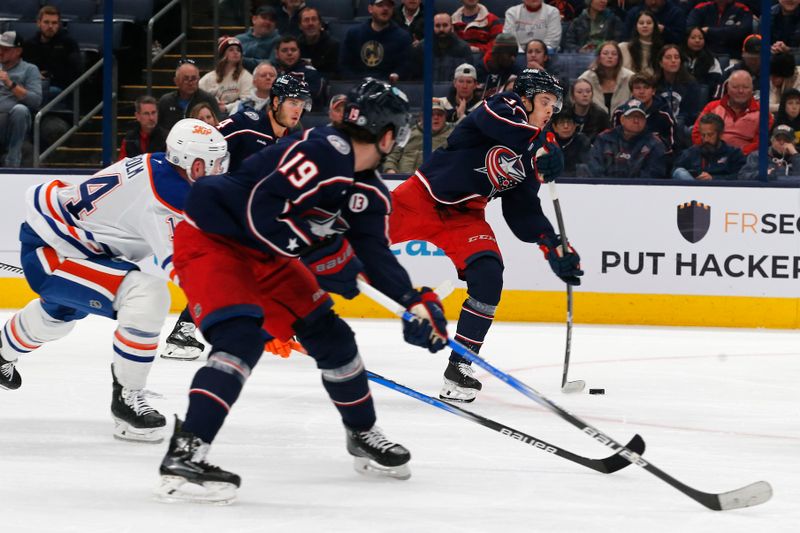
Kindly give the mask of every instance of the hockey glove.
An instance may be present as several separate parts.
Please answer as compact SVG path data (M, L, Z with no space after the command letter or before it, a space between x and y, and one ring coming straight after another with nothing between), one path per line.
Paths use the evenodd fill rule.
M585 273L580 268L580 255L568 244L566 247L566 253L564 253L561 238L557 235L551 236L541 235L539 246L553 271L561 280L570 285L581 285L580 277Z
M412 322L403 321L403 333L405 341L411 344L427 348L433 354L446 346L448 337L447 330L447 322L445 318L442 303L434 291L427 287L423 287L420 291L413 290L408 292L401 298L401 302L409 312L419 317Z
M564 168L564 158L563 153L553 133L548 132L542 145L537 149L534 163L537 178L540 183L550 182L560 176Z
M340 235L329 238L313 246L309 250L302 253L301 258L303 262L315 275L321 288L329 292L341 295L347 299L351 299L359 294L356 281L357 276L362 273L364 268L362 263L355 254L349 242Z

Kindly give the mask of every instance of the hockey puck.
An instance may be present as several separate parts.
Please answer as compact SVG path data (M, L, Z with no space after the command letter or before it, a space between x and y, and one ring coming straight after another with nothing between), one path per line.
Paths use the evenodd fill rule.
M605 394L605 389L601 388L590 388L588 392L591 394L601 395Z

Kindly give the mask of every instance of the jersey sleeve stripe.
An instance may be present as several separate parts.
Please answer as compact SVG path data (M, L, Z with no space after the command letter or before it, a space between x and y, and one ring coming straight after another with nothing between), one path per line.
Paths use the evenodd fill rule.
M529 130L537 136L540 130L538 127L537 127L527 123L512 121L506 118L499 115L489 106L487 101L484 101L484 107L488 113L496 119L516 127L524 128Z
M249 129L244 129L240 130L237 130L223 137L227 140L238 135L246 134L250 134L270 140L274 140L274 137L264 133L255 130Z
M146 163L149 180L153 194L156 200L164 206L169 210L177 214L182 215L183 211L167 202L159 193L154 180L154 175L151 160L152 155L147 153L146 159Z

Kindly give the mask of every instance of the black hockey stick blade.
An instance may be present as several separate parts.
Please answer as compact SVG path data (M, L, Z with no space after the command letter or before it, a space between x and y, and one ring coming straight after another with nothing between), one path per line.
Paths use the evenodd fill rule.
M13 273L23 275L24 273L23 269L20 267L0 262L0 270L4 270L9 271Z
M372 372L368 371L368 378L372 381L416 399L481 425L539 450L553 454L601 473L608 474L615 472L630 465L630 461L621 456L619 452L602 459L587 458L568 451L520 431L450 403L431 397ZM625 447L637 454L642 454L645 449L645 442L637 433Z

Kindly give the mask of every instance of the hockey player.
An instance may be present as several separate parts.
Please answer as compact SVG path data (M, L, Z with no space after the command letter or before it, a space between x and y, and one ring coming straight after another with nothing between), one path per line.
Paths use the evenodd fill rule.
M382 82L368 79L348 94L342 125L310 129L292 140L267 147L245 161L238 172L203 179L188 197L186 222L176 230L175 265L189 299L189 310L213 348L206 365L197 372L191 385L185 422L177 421L168 451L160 466L161 482L155 492L160 499L224 503L234 500L240 477L205 462L204 457L264 349L265 329L283 341L295 334L321 370L322 383L345 424L347 451L355 457L356 471L405 479L410 476L408 449L388 439L378 427L363 361L349 326L335 314L327 290L351 299L359 293L355 278L365 274L377 288L403 304L420 319L403 325L404 340L435 352L444 347L447 338L446 323L439 298L429 289L414 290L408 276L389 249L387 225L391 196L374 170L396 142L402 145L409 135L408 101L402 92Z
M71 185L57 180L33 187L26 192L27 215L20 232L22 265L28 283L40 296L14 315L1 330L2 350L0 354L0 388L18 389L23 381L15 366L18 358L48 342L64 337L73 329L76 320L94 314L117 320L118 326L113 336L112 391L111 413L115 422L114 436L122 439L157 442L163 439L164 417L147 403L143 391L156 351L160 331L169 308L169 294L164 279L141 272L135 263L151 256L170 278L174 279L172 243L174 228L182 220L184 203L193 182L205 175L225 172L227 165L227 144L220 133L199 120L183 119L173 127L166 139L167 151L124 159L100 171L79 185Z
M557 178L563 167L563 156L552 132L546 136L541 132L554 113L560 110L563 91L557 80L543 70L525 69L517 79L512 91L500 93L486 100L460 123L449 137L446 148L437 150L409 179L393 191L393 210L390 221L390 239L394 243L415 239L429 241L442 249L454 263L460 278L467 282L468 297L463 304L455 338L478 353L491 324L502 293L503 260L492 229L485 220L484 209L490 200L501 197L503 215L513 233L522 241L538 243L556 275L567 283L578 285L582 274L577 253L570 248L562 250L561 241L542 211L538 195L540 181ZM453 352L444 374L444 384L439 396L443 399L466 402L473 401L481 387L468 362ZM536 153L542 147L547 153L536 159Z
M241 110L220 123L218 128L226 139L230 156L229 171L235 171L246 158L263 148L272 144L296 127L304 111L311 111L311 94L306 82L287 73L278 77L272 87L269 105L259 112L249 109ZM195 338L195 325L187 308L181 314L166 341L165 349L161 357L170 359L191 360L197 359L204 350L205 346ZM276 349L285 348L279 345Z

